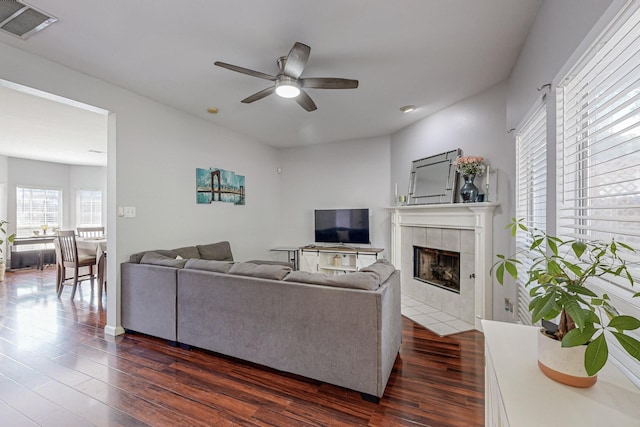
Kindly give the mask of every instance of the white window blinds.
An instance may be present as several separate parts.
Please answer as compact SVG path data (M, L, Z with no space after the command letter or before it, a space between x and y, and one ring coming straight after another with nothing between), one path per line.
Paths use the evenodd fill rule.
M27 237L32 236L34 231L42 234L44 225L50 234L52 228L59 228L62 222L62 191L53 189L42 189L36 188L16 187L16 228L18 237Z
M77 200L77 226L81 227L88 226L102 226L102 192L99 190L79 190Z
M612 238L640 249L640 12L636 3L631 3L615 20L567 76L558 89L558 149L557 153L558 171L558 202L557 223L559 237L608 241ZM622 312L640 316L640 300L631 298L634 292L640 291L640 256L631 256L628 261L634 264L629 267L637 286L632 291L620 281L593 281L613 299L614 303ZM640 364L614 348L610 353L623 363L640 385Z
M524 218L524 224L530 228L536 228L546 231L546 195L547 169L546 164L547 148L547 128L546 123L547 119L546 104L543 99L536 104L516 136L516 172L517 176L516 189L516 218ZM519 231L516 235L516 250L520 261L519 270L519 278L517 282L517 296L516 315L518 320L524 324L531 324L531 317L528 307L531 299L522 279L527 277L527 272L532 263L527 256L531 242L529 236Z

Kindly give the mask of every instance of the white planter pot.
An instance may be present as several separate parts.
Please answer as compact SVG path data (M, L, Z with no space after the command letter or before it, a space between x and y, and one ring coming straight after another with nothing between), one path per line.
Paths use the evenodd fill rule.
M586 388L594 385L597 380L597 375L589 376L586 372L584 365L584 356L587 345L573 347L561 348L561 341L548 337L545 333L543 328L538 335L538 366L543 373L550 378L560 383L576 387Z
M3 261L0 261L0 282L4 281L5 275L5 265Z

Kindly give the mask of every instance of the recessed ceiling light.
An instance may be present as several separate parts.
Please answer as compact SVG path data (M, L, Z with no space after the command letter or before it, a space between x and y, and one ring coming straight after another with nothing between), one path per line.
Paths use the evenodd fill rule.
M414 105L407 105L400 108L400 110L404 113L408 113L413 111L417 109L418 108Z
M218 112L218 108L213 107L209 107L208 109L207 107L207 112L211 114L217 114Z

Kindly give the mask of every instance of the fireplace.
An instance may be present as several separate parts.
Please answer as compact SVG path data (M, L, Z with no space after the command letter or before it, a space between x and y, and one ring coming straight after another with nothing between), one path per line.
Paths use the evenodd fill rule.
M414 257L413 255L414 275L414 279L460 294L460 252L417 246L413 246Z
M492 238L494 209L500 205L494 202L463 203L405 206L394 207L392 218L392 249L391 254L393 264L401 269L401 285L403 294L430 305L441 311L466 322L474 324L477 330L482 330L481 319L493 319L493 287L492 278L489 272L492 264L493 244ZM426 281L414 278L414 246L436 249L447 252L459 252L459 278L460 290L454 292Z

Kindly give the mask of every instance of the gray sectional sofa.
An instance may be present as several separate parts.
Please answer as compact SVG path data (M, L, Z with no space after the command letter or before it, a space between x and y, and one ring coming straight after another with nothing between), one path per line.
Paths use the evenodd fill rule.
M228 242L164 251L151 251L132 255L130 261L122 264L122 323L125 330L140 332L182 344L196 347L362 392L365 399L378 400L383 394L401 343L400 275L391 264L380 261L355 273L333 276L294 271L289 266L261 262L234 263Z

